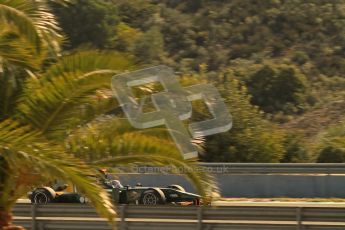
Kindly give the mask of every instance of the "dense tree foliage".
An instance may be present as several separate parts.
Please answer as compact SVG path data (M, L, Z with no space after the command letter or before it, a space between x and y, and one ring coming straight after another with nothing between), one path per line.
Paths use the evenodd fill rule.
M63 4L52 2L50 3L66 36L67 36L66 47L73 48L77 47L82 44L88 44L98 48L104 48L109 44L110 40L115 32L115 26L118 21L115 7L111 2L105 1L94 1L76 0L69 3Z
M299 105L300 107L304 102L306 94L306 88L305 77L299 73L297 69L293 67L289 66L281 66L277 68L273 68L270 66L265 65L255 73L249 76L247 83L249 90L250 94L253 96L252 99L253 104L257 105L265 111L271 113L280 111L289 112L296 112L292 110L297 109Z
M142 62L150 64L155 63L164 63L181 71L198 71L201 64L206 64L209 71L217 71L228 68L235 61L241 59L251 60L257 63L269 60L291 66L292 75L306 76L307 81L303 82L314 86L311 91L322 84L323 88L328 87L320 78L341 76L344 71L345 29L345 13L343 0L329 0L323 1L307 0L286 1L280 0L268 0L263 2L259 0L243 1L239 0L229 1L180 1L174 0L154 1L132 0L128 1L96 0L87 2L77 1L65 7L54 7L60 19L61 24L71 41L71 48L75 48L84 43L93 45L97 47L110 47L133 54ZM286 105L278 105L282 107L290 107L290 109L277 108L289 112L300 109L292 108L298 99L289 99ZM311 102L322 98L310 97ZM275 101L274 103L283 103L286 101ZM298 97L306 96L301 92ZM331 82L340 80L331 78ZM295 94L294 90L287 94ZM264 97L258 100L267 100ZM302 84L295 81L294 84ZM298 81L301 79L292 78Z
M342 0L332 1L299 0L295 1L269 0L263 2L259 0L245 1L238 0L232 1L183 1L170 0L160 1L117 1L119 19L131 27L145 32L153 26L159 26L162 34L164 35L165 49L169 57L174 63L179 64L185 59L193 59L193 69L197 70L198 64L207 63L210 70L216 70L225 66L232 60L238 58L252 58L261 57L268 58L287 57L299 65L307 63L317 66L322 63L322 66L317 68L317 72L329 75L334 75L343 71L342 62L344 46L344 18L345 14Z
M233 117L233 128L228 132L212 136L207 139L205 153L203 159L207 161L234 162L279 162L283 157L285 153L284 146L284 133L268 121L264 119L263 114L257 107L251 105L249 96L245 87L235 80L231 80L231 74L225 74L218 76L217 86L225 100Z
M317 149L319 151L317 159L317 162L324 163L345 163L345 126L344 122L341 123L335 126L331 126L320 138L320 142Z
M317 159L317 162L320 163L344 163L345 161L345 152L344 148L340 148L331 144L331 145L326 146L321 150Z
M284 142L285 153L283 158L281 160L282 163L303 163L310 162L311 158L310 153L303 139L303 135L302 135L295 132L293 133L287 133Z
M291 127L282 123L294 122L306 113L316 112L334 102L344 100L345 88L345 0L296 0L292 1L280 0L238 0L226 1L196 0L185 1L179 0L148 1L140 0L97 0L84 2L76 0L66 7L54 7L66 33L72 39L69 48L76 48L85 44L90 44L96 47L116 50L130 54L140 63L145 65L166 64L185 75L199 73L203 68L209 83L217 84L219 88L226 87L217 83L222 72L232 72L229 76L247 87L246 94L250 103L269 115L260 117L269 130L272 126L271 122L277 122L285 127ZM315 136L303 136L308 130L296 133L294 129L288 131L283 142L284 150L275 157L257 157L258 161L278 161L291 162L316 160L315 154L310 154L314 149L309 144L315 142ZM251 132L239 135L244 130L238 130L235 123L232 132L207 139L206 149L212 152L219 151L218 156L214 158L204 156L205 160L250 161L256 157L241 157L228 150L230 146L241 146L243 141L263 138L258 132L256 136ZM245 115L237 112L235 119L245 123ZM248 155L250 150L247 146L240 149ZM319 132L327 128L320 123ZM238 105L239 110L245 110L244 106ZM235 105L241 102L231 101ZM279 139L277 146L282 144ZM229 104L230 109L235 108Z

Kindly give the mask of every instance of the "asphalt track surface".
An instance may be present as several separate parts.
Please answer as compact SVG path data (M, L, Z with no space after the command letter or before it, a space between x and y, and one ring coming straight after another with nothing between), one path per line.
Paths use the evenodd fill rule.
M279 227L273 229L279 229L281 227L285 229L295 228L299 224L303 224L303 230L305 225L307 229L329 229L345 230L345 222L335 222L331 220L326 222L322 221L304 221L299 222L296 220L223 220L207 220L202 220L202 224L217 225L236 225L261 226L260 229L263 229L262 226L268 226L274 225ZM235 206L252 207L304 207L341 208L345 208L345 202L293 202L271 201L216 201L211 204L214 206L230 206L237 207ZM99 217L36 217L36 221L49 221L47 222L62 221L67 225L77 221L90 223L90 221L94 223L102 223L106 221L106 219ZM172 219L138 218L126 218L126 222L137 224L141 224L144 226L152 224L153 222L159 225L166 225L172 223ZM195 219L173 219L173 223L178 225L191 224L197 225L199 222ZM31 217L21 216L15 216L14 221L31 221ZM26 199L20 199L17 203L30 203L30 200ZM117 220L120 224L121 219L117 217ZM254 229L253 226L247 229ZM148 230L152 228L144 228ZM161 228L153 228L157 230ZM227 227L223 229L229 229Z
M290 202L270 201L264 201L260 202L254 201L241 201L237 202L227 201L216 201L211 203L213 204L211 205L218 206L259 206L257 207L264 206L269 206L276 207L274 206L295 207L340 207L345 208L345 202Z
M256 201L216 201L212 202L213 207L214 206L256 206L258 207L263 206L278 207L276 206L291 207L340 207L345 208L345 202L291 202L271 201L264 201L260 202ZM19 199L17 203L30 203L30 199Z

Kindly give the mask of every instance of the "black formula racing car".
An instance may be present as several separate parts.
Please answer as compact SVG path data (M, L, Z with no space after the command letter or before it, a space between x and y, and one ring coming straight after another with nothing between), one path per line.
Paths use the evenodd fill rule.
M122 186L118 180L102 180L102 185L108 192L114 203L119 204L130 204L153 205L173 204L188 205L200 205L200 196L192 193L186 192L182 186L178 185L170 185L166 187L144 187L139 184L133 187L127 186ZM63 191L67 188L67 184L63 186L56 186L55 188L49 187L40 187L29 193L28 196L32 203L36 204L57 203L87 203L88 199L80 194L73 192L69 192Z

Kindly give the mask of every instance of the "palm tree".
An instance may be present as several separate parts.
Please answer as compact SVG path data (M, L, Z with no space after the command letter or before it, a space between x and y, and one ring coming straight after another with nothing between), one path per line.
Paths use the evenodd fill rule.
M32 72L39 71L42 66L44 59L56 57L60 55L60 45L63 39L60 33L60 29L57 24L54 15L51 14L45 1L21 0L0 0L0 77L0 96L2 100L0 102L0 118L8 117L14 107L15 99L16 95L20 92L23 81L28 77L35 77Z
M92 105L95 99L88 95L94 95L95 91L105 84L102 80L102 75L106 75L110 78L110 72L114 73L114 70L85 71L85 69L96 69L111 63L113 68L121 69L121 62L118 61L119 57L86 52L77 54L72 57L65 58L50 68L42 75L36 74L38 78L29 78L22 86L23 90L18 98L12 113L7 118L3 118L0 122L0 148L2 163L1 171L0 206L5 213L9 212L11 207L19 197L23 196L30 188L38 183L46 182L54 178L60 178L66 181L70 181L77 186L79 190L91 199L95 207L102 215L112 219L114 214L111 203L102 189L85 176L95 173L89 166L66 150L64 141L68 131L96 116L100 109L89 108L95 112L89 116L80 105ZM86 67L82 72L82 67L78 66L83 60ZM63 74L56 75L61 69ZM92 59L92 63L88 62Z
M86 176L95 173L97 166L111 166L136 164L142 162L188 168L187 176L191 179L202 194L206 194L203 180L203 174L193 171L193 163L184 161L170 142L158 139L155 133L136 133L122 122L118 123L118 118L104 119L102 114L111 111L118 106L117 102L106 96L109 91L111 77L115 74L133 68L130 58L120 54L101 53L94 51L82 51L61 57L59 50L61 37L53 15L49 11L45 1L13 0L0 0L0 28L5 29L0 32L0 173L0 230L10 225L12 205L33 187L57 178L74 183L80 192L87 196L100 214L112 221L115 215L112 204L103 189ZM122 138L121 143L126 143L120 148L116 147L115 135ZM113 128L102 133L106 123ZM81 144L76 142L78 136L83 136ZM103 146L99 140L109 140ZM94 152L87 151L92 145ZM88 141L84 142L84 136Z
M121 173L121 168L127 168L130 166L136 166L145 163L151 165L157 165L164 166L168 165L171 173L185 174L202 196L206 197L218 192L211 176L201 171L197 170L197 163L195 160L185 161L173 142L170 138L170 135L166 129L158 128L138 131L133 128L126 119L120 116L108 116L99 116L96 122L91 122L84 126L73 131L66 140L68 148L76 157L84 159L88 163L100 168L107 167L112 167L115 173L117 172Z

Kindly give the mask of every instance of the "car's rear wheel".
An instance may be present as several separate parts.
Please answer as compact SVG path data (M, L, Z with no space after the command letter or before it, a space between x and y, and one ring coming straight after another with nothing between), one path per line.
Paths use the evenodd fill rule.
M154 205L165 204L166 200L164 193L159 189L151 189L142 193L140 200L140 204L147 205Z

